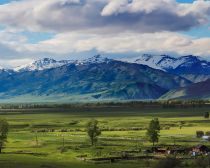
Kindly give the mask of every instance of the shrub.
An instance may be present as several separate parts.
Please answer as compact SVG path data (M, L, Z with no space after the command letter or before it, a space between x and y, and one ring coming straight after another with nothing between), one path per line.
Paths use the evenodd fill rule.
M204 114L204 118L207 118L205 119L209 118L209 112L205 112Z
M78 128L76 128L75 131L78 132L83 132L83 130Z
M69 125L75 125L79 123L79 121L74 120L70 122L69 121Z
M60 132L68 132L68 129L61 129Z
M66 147L61 147L60 150L61 153L67 152L68 150L68 148Z
M210 131L207 131L205 134L205 135L210 136Z
M170 128L171 127L167 126L163 129L166 130L170 130Z
M48 132L48 129L40 129L35 132L43 132L41 133L45 132Z
M196 131L196 137L198 138L202 138L200 137L204 136L204 132L202 131Z

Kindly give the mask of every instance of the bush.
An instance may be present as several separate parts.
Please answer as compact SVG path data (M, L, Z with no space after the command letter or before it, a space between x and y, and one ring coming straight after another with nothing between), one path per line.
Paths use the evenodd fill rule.
M68 129L61 129L60 132L68 132Z
M180 160L179 160L175 158L168 157L168 158L163 159L159 161L158 162L154 167L155 168L173 168L177 167L181 164Z
M200 137L204 136L204 132L202 131L196 131L196 137L198 138L202 138Z
M70 122L69 121L69 125L75 125L79 123L79 121L74 120Z
M204 118L207 118L205 119L209 118L209 112L205 112L204 114Z
M168 126L163 129L165 130L170 130L170 127Z
M61 147L60 150L61 153L67 152L68 150L68 148L66 147Z
M42 132L40 133L48 132L48 129L40 129L35 132Z
M210 131L208 131L204 134L207 136L210 136Z

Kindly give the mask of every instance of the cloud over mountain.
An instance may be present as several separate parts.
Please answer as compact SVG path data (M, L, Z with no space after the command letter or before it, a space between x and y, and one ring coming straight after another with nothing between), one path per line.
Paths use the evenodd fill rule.
M210 13L210 1L196 1L191 4L182 4L178 3L173 0L157 0L153 1L135 0L81 0L21 0L23 1L13 2L9 4L0 6L0 22L8 26L9 26L27 29L35 31L54 31L58 32L62 31L87 30L97 32L101 32L100 28L107 32L125 31L146 32L169 31L186 30L202 24L206 22Z

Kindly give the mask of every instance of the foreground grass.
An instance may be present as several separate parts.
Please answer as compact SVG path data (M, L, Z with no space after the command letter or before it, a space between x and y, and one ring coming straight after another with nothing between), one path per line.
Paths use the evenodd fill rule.
M160 140L159 144L173 145L192 146L202 143L210 146L210 142L203 142L195 137L195 130L210 131L210 121L203 118L203 113L210 110L210 108L165 109L138 109L130 107L121 109L120 107L112 109L108 108L88 109L81 109L77 111L64 111L50 112L49 110L41 109L35 112L25 110L24 111L1 111L0 116L7 119L10 125L10 130L7 145L0 157L0 168L57 168L70 168L79 167L92 168L96 167L105 168L126 168L147 167L148 163L144 160L134 161L124 161L111 164L109 162L105 163L90 163L79 160L80 156L84 154L88 158L115 156L124 151L142 150L151 145L145 138L145 130L150 120L155 117L159 117L160 122L162 127ZM103 131L98 143L97 147L91 147L85 132L86 123L93 118L98 120L102 129L115 129L111 131ZM180 130L180 121L186 122ZM53 128L54 132L42 132L44 130L48 130ZM143 129L136 131L130 129L134 127ZM154 164L152 160L150 164ZM37 130L41 132L36 133ZM60 150L64 147L64 150ZM38 143L36 140L37 136Z

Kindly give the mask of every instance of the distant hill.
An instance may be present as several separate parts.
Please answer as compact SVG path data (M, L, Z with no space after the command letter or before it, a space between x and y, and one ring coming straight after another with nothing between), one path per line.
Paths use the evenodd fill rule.
M210 79L207 80L203 82L192 84L186 87L175 89L170 91L161 97L160 99L210 99Z

